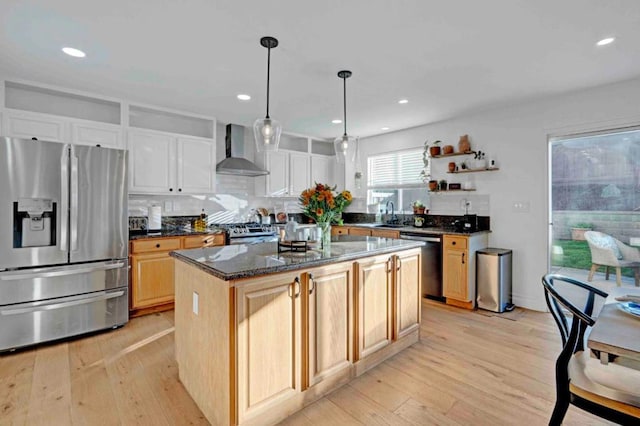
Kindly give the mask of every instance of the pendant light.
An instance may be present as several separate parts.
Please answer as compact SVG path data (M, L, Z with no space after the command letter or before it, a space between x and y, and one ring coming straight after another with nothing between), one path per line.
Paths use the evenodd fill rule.
M267 36L260 39L260 44L268 50L267 71L267 98L266 117L263 119L257 119L254 123L254 135L256 143L257 152L270 151L277 151L282 129L280 123L269 116L269 94L270 72L270 50L278 46L278 39Z
M343 95L344 117L343 124L344 122L344 134L341 136L335 139L334 145L336 157L338 163L345 163L349 152L351 151L356 138L348 136L347 131L346 102L346 79L352 76L352 72L347 70L342 70L337 73L339 78L343 79Z

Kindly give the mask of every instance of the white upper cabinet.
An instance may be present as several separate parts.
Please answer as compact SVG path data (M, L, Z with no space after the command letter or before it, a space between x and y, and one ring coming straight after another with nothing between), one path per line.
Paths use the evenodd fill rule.
M17 111L5 112L4 131L4 135L11 137L30 139L35 138L39 140L58 142L66 142L65 121L61 119L50 117L44 114L36 114Z
M302 191L310 187L310 158L308 154L290 153L289 156L289 173L290 179L289 189L290 195L296 197L300 195Z
M122 140L122 130L120 126L96 123L71 123L71 143L82 145L99 146L113 148L124 148Z
M211 193L215 188L215 143L209 139L186 138L160 132L139 130L130 130L128 134L128 143L130 167L130 193L178 194Z
M216 145L211 140L179 137L177 140L177 184L179 192L194 193L210 193L215 191L215 173Z
M333 186L337 184L333 171L333 163L335 162L334 157L329 157L314 155L311 158L311 184L318 183L329 184L327 185Z
M128 136L130 188L130 192L137 193L178 193L175 178L175 137L154 132L136 131L129 131Z
M264 153L264 161L259 161L260 165L268 170L270 174L264 177L257 178L258 185L263 187L258 189L258 195L277 196L289 196L289 153L282 151Z
M283 197L298 197L302 191L312 186L315 182L335 185L339 183L334 168L335 157L331 156L333 145L324 142L296 136L286 135L280 142L279 151L260 154L256 159L256 163L270 172L268 176L256 178L256 195L260 196Z

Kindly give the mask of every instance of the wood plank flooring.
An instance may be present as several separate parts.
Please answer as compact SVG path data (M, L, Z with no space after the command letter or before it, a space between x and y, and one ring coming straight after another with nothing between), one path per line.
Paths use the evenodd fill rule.
M558 332L549 314L521 310L501 315L481 311L471 312L424 300L420 342L285 420L283 425L534 425L546 425L555 400L554 379L554 363L561 346ZM122 329L0 356L0 425L190 425L209 424L179 381L174 356L173 311L134 318ZM596 425L609 423L571 406L564 423L571 425Z

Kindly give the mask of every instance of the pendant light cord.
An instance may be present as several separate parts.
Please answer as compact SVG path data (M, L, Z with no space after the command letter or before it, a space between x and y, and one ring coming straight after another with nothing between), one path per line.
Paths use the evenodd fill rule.
M266 119L269 119L269 96L270 76L270 52L271 48L269 47L268 47L268 53L267 74L267 100L266 115Z
M344 117L344 135L342 136L347 136L347 125L346 106L346 77L343 77L343 97Z

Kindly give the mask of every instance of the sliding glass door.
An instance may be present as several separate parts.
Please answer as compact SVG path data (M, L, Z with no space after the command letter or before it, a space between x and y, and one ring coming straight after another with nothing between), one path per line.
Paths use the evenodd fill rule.
M554 138L550 140L550 202L551 236L550 259L551 270L585 280L589 279L589 272L594 268L593 281L606 284L607 266L612 277L611 282L615 283L615 262L594 258L584 232L591 230L601 234L586 234L599 237L598 243L611 244L611 237L631 247L640 246L640 128L628 128L603 132ZM622 282L633 283L634 269L622 268ZM617 259L622 255L612 248Z

